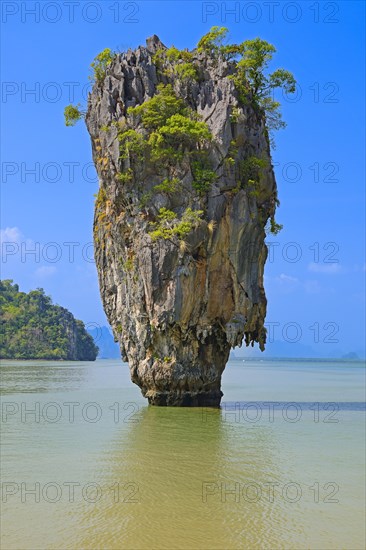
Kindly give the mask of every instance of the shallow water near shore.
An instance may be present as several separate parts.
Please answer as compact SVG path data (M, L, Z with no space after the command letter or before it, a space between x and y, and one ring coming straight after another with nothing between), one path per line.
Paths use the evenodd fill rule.
M18 361L2 361L2 549L202 549L345 548L360 549L365 547L365 365L361 362L333 361L230 361L223 376L223 399L221 409L160 408L150 407L129 379L128 367L115 359L93 363Z

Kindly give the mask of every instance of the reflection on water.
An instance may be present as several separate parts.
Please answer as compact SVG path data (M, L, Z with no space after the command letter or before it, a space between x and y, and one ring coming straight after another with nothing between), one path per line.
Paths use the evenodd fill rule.
M285 519L285 510L280 507L269 515L264 500L249 503L244 501L242 487L257 480L278 481L279 477L278 467L273 463L272 448L276 445L268 428L253 429L249 428L242 431L242 438L238 438L234 425L224 421L221 411L210 411L206 418L198 409L161 409L149 407L142 410L128 433L122 433L114 440L110 451L100 462L100 469L109 473L107 483L111 487L118 483L120 487L120 502L87 509L81 522L101 526L91 539L89 533L80 539L79 546L85 548L101 547L112 548L221 548L225 545L231 548L251 548L277 545L274 522L283 523ZM132 496L138 502L131 502L130 487L125 488L127 483L133 485L136 491ZM116 524L121 527L116 531Z
M21 362L3 364L3 410L11 413L3 416L2 433L3 502L2 549L184 549L361 548L365 547L364 514L365 406L359 401L365 372L342 368L317 371L314 365L301 366L297 377L299 388L294 389L294 365L281 365L279 369L252 364L246 369L233 366L225 392L229 399L222 409L181 409L148 407L129 379L128 371L115 361L90 364L50 363L46 366ZM274 416L263 415L253 423L253 401L261 397L274 398L273 388L287 380L291 389L287 394L284 386L276 392L286 401L278 402ZM329 417L328 403L341 395L347 403L337 403L336 415ZM40 417L31 414L22 418L22 407L35 411L37 402L40 408ZM308 398L322 398L318 411ZM267 412L264 399L254 405ZM73 418L69 416L70 402L75 404ZM230 376L236 380L235 388L230 386ZM294 422L294 411L302 414ZM245 395L246 403L235 400ZM296 404L286 409L288 401ZM61 417L53 421L58 410Z

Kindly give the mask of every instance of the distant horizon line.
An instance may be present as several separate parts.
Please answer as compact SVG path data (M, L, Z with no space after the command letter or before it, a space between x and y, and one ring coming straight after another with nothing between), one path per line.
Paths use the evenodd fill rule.
M309 358L305 357L262 357L264 358L256 357L235 357L229 358L229 361L255 362L288 361L300 361L307 362L311 361L328 362L344 362L348 361L356 363L359 362L365 362L366 358L335 358L313 357ZM120 360L120 358L97 357L96 361L115 360ZM120 361L123 363L127 364L126 362Z

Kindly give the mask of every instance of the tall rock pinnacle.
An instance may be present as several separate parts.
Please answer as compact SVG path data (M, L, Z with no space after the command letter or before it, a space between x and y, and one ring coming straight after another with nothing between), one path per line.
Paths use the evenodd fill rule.
M274 213L277 193L264 117L253 104L249 89L246 98L239 94L233 78L234 64L221 56L213 58L204 52L168 49L154 36L147 40L147 46L115 56L102 81L96 82L89 99L86 121L92 142L93 156L100 180L100 188L96 202L94 224L95 256L103 305L124 359L129 363L132 381L138 385L151 404L183 406L219 406L221 398L221 377L232 347L257 343L264 349L266 300L263 284L263 273L267 252L264 227Z

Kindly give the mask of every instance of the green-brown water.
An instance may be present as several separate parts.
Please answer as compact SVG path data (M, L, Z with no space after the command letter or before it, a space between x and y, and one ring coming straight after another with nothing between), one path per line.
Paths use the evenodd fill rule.
M2 549L9 549L275 549L279 548L360 549L365 547L365 406L365 372L363 363L269 362L231 361L223 377L223 406L221 410L155 408L147 406L137 387L130 383L127 366L115 361L100 361L95 363L2 362Z

